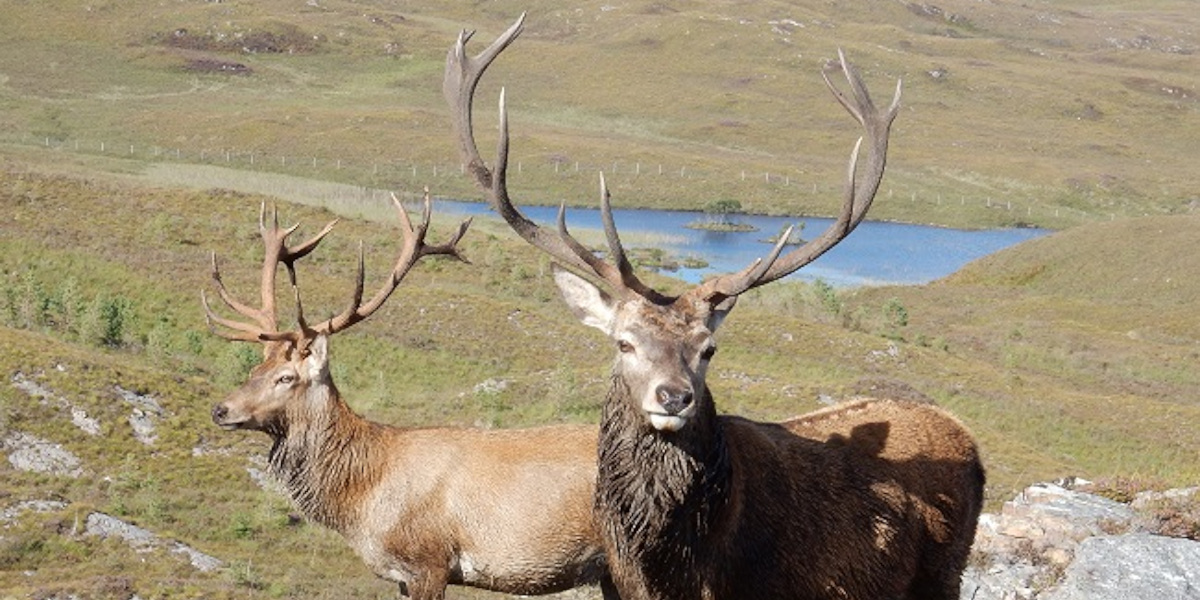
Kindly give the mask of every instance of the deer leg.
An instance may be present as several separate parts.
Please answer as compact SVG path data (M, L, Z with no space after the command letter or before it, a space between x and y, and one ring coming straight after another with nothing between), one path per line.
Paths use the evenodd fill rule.
M620 596L610 575L606 573L600 580L599 584L603 600L620 600Z
M444 600L445 592L448 582L448 574L443 571L439 572L427 572L415 578L410 582L411 600Z
M912 585L905 596L905 600L958 600L961 595L961 578L956 576L947 576L943 574L920 578Z

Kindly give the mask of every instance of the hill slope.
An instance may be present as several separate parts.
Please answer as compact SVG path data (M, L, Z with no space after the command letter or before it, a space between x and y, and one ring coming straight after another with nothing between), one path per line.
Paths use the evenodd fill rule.
M247 468L261 469L264 437L223 432L210 425L207 411L257 360L255 348L224 343L205 331L196 291L208 285L208 251L217 249L227 286L243 296L255 289L259 248L254 221L263 198L224 189L193 191L153 187L126 175L137 163L27 150L0 169L0 283L0 440L5 440L1 505L7 511L32 501L62 503L45 513L22 511L0 535L0 587L26 595L114 588L149 595L172 588L212 597L391 597L395 591L372 578L334 534L289 518L286 500L256 484ZM1197 462L1200 332L1186 308L1196 295L1191 245L1196 217L1172 217L1099 224L1062 232L980 261L944 281L918 288L866 289L831 297L816 286L777 283L747 297L722 330L722 351L710 373L721 410L755 418L780 419L856 394L895 394L933 396L976 431L987 459L990 502L1006 499L1029 483L1074 473L1088 478L1133 477L1180 487L1200 479ZM485 219L463 241L472 266L433 261L419 267L372 320L333 341L334 376L356 410L376 420L401 425L450 424L510 427L558 422L596 422L612 354L600 336L584 335L552 291L545 260ZM369 286L387 267L396 236L386 225L347 218L301 269L311 311L341 306L352 277L356 240L365 240ZM93 510L116 516L225 561L225 568L204 574L169 552L136 553L121 542L79 535L79 526ZM18 441L31 437L65 448L78 459L76 476L18 470L11 461ZM159 402L156 442L138 442L130 395ZM281 203L283 222L300 222L302 237L332 217L320 209ZM74 423L76 409L98 422L99 436ZM486 597L481 593L454 589L451 598ZM452 225L435 214L435 237ZM59 402L28 390L47 389ZM1129 281L1132 273L1153 285Z
M1188 0L1014 3L886 1L846 5L814 2L658 2L635 0L576 7L538 0L521 5L327 0L306 3L278 0L247 3L5 2L0 31L0 139L82 152L229 164L412 191L430 183L444 194L475 194L460 175L439 90L442 59L460 28L479 28L476 51L526 9L527 31L496 65L479 92L480 136L491 136L498 86L507 86L514 131L514 190L532 202L591 202L596 170L604 169L618 203L695 208L714 198L738 198L748 211L827 215L835 210L847 153L857 133L852 122L829 96L819 76L840 47L862 68L877 97L887 97L896 79L905 80L904 110L895 127L890 173L874 217L970 226L1033 224L1055 227L1111 216L1186 212L1195 209L1194 122L1200 112L1200 17Z
M966 374L956 387L945 387L932 395L947 401L962 394L977 395L980 404L954 401L959 411L974 414L977 429L1007 438L993 440L993 449L1008 444L1027 445L1019 454L1054 456L1066 466L1119 471L1152 478L1164 475L1145 451L1175 463L1199 449L1190 430L1200 381L1194 365L1200 357L1200 325L1194 315L1200 285L1192 275L1200 264L1192 248L1200 230L1200 218L1188 216L1133 219L1084 226L1031 241L979 260L944 280L923 287L864 289L850 303L858 308L893 300L908 308L909 322L902 334L905 338L946 348L950 355L990 364L997 379L978 381ZM1004 467L1020 472L1029 467L1022 460ZM1009 461L993 455L992 468ZM1057 447L1046 453L1032 449Z

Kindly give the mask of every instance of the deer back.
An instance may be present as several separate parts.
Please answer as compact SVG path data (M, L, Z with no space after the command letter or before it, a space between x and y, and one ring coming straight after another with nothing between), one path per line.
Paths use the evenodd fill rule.
M494 430L463 428L408 429L386 442L390 459L379 482L364 501L364 521L347 536L368 564L393 562L396 556L442 556L451 567L449 582L523 594L546 593L598 581L606 575L600 542L591 512L595 478L596 428L586 426L562 425L518 430Z

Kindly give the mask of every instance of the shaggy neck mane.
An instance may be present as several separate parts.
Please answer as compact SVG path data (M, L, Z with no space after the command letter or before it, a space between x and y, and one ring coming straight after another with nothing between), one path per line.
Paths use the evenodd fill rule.
M704 550L728 500L731 473L728 451L710 397L697 400L702 411L680 432L657 432L630 398L630 390L619 376L614 376L601 421L596 505L601 527L604 531L615 576L638 578L658 598L699 598Z
M294 503L309 519L343 533L357 520L361 497L374 486L381 476L382 458L374 456L383 445L380 439L383 429L355 414L341 399L336 389L328 388L310 390L307 397L289 409L281 428L269 432L274 440L269 456L270 470L284 485Z

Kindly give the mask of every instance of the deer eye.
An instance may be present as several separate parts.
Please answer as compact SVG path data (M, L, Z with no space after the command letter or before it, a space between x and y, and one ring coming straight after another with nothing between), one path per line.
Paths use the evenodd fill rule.
M706 361L711 360L717 351L717 347L714 345L709 345L702 351L700 355L701 359Z
M295 382L296 378L295 374L286 373L279 376L276 383L279 385L289 385Z
M625 340L618 340L618 348L621 353L630 353L634 351L634 347L633 344Z

